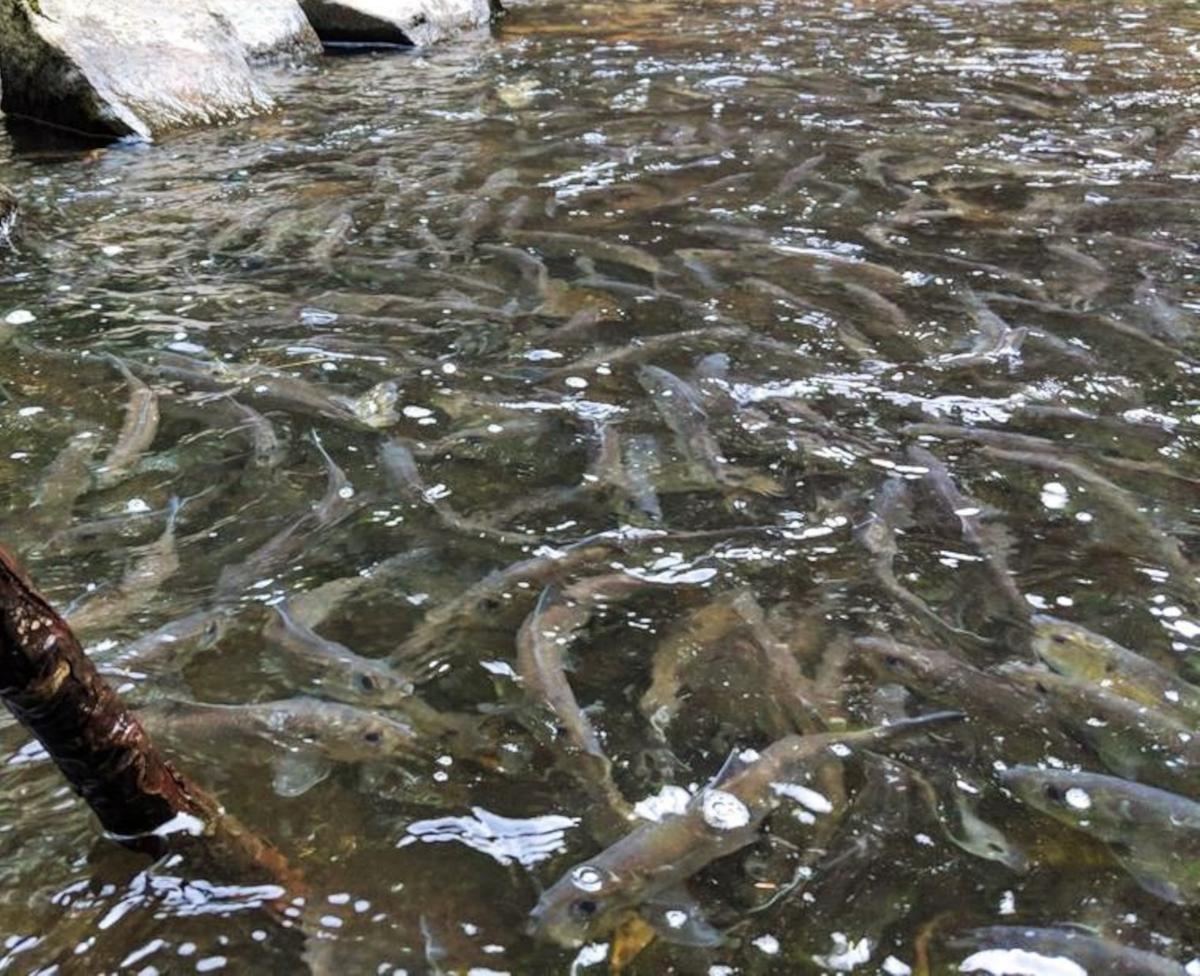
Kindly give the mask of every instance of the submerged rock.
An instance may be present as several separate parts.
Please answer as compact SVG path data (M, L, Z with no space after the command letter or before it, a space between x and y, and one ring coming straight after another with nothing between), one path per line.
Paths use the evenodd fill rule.
M494 12L491 0L302 0L303 9L321 39L328 42L424 46L436 42L464 28L480 26L488 22Z
M294 0L241 3L229 0L39 0L40 15L22 0L1 0L0 5L0 67L4 112L66 127L89 136L151 138L169 129L245 116L272 107L273 100L253 76L248 58L311 49L315 42Z

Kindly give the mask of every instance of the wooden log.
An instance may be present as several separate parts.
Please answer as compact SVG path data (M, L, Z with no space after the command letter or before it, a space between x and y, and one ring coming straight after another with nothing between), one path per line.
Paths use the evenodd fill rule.
M304 885L279 851L223 811L217 800L186 777L161 755L138 719L96 669L61 616L36 590L19 562L0 545L0 698L22 725L35 736L79 795L87 802L110 837L125 846L157 857L174 850L198 855L206 867L232 880L272 882L297 895Z

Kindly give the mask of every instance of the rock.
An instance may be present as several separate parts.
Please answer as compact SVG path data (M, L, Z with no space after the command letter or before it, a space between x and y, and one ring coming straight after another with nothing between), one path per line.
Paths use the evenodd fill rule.
M26 0L0 0L0 73L4 112L63 126L98 138L130 136L145 139L175 128L245 116L272 107L273 101L252 74L248 58L311 49L313 40L294 0L127 0L40 0L41 15L30 10Z
M303 13L298 0L205 0L208 8L228 21L234 35L250 59L259 60L285 56L304 56L321 53L321 45L317 35Z
M491 0L301 0L304 12L322 40L330 42L373 43L422 46L436 42L462 29L486 24L494 12Z

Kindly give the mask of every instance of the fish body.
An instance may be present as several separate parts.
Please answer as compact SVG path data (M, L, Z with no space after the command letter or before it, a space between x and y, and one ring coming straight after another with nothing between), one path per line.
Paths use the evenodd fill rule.
M1161 789L1102 774L1017 765L998 774L1000 781L1030 806L1060 822L1111 845L1113 855L1144 889L1170 903L1186 905L1200 904L1200 803Z
M97 487L102 489L116 485L128 477L130 470L139 457L151 447L157 435L160 420L159 397L150 387L132 372L124 362L115 357L108 357L122 374L130 390L130 398L126 408L124 420L116 442L105 458L96 475Z
M326 467L326 489L321 499L306 513L281 530L239 566L226 566L219 575L216 586L216 597L219 602L237 599L255 581L271 574L278 566L302 552L312 534L339 522L361 507L362 502L345 473L330 456L314 432L313 438Z
M968 712L970 722L1012 731L1035 730L1048 742L1070 754L1074 752L1049 704L1032 699L1025 688L1003 676L978 669L945 650L916 646L878 637L865 637L854 640L855 652L885 680L900 683L944 707L962 708Z
M1038 657L1057 672L1079 680L1093 682L1108 690L1139 703L1157 709L1183 722L1200 722L1200 688L1185 681L1163 666L1079 625L1047 615L1035 615L1032 646Z
M76 502L87 490L91 483L90 462L98 446L98 439L93 433L84 432L73 436L50 464L42 478L30 508L30 514L40 531L45 532L68 525Z
M451 657L461 652L461 632L503 612L510 595L537 593L548 584L578 570L597 563L622 550L618 542L597 541L574 546L563 551L522 560L490 574L444 605L433 608L391 655L391 660L410 671L428 665L442 655Z
M494 528L463 516L442 499L431 492L421 475L413 451L409 445L396 438L381 445L379 454L380 464L389 483L407 497L412 503L427 506L432 509L447 528L471 537L492 539L503 544L516 545L526 545L538 541L536 536Z
M932 633L955 641L978 642L978 638L947 623L921 598L900 582L895 574L894 563L899 551L896 533L911 522L913 500L907 481L893 477L886 480L876 494L866 520L856 531L857 538L872 556L872 567L883 590L895 601L908 609Z
M250 704L225 705L172 702L146 709L144 714L150 729L161 729L164 736L211 736L224 731L255 735L285 747L310 746L334 762L351 763L422 754L426 748L413 728L400 720L344 704L300 697L291 699Z
M684 811L638 827L593 858L574 866L543 894L531 915L531 930L537 937L575 948L617 925L626 912L675 888L709 864L756 841L762 821L800 784L819 761L850 748L878 745L921 728L959 717L950 713L936 713L922 718L859 732L805 736L794 735L780 739L748 761L734 763L690 800ZM810 810L829 812L823 797L805 787L798 787Z
M1118 776L1200 797L1200 739L1194 723L1183 722L1155 708L1119 695L1093 682L1074 679L1043 668L1014 663L1003 667L1003 673L1048 700L1056 715L1097 754L1108 769Z
M1055 928L1011 925L1007 926L988 926L972 930L947 940L952 947L975 950L971 958L983 959L978 953L987 954L991 950L1020 950L1047 958L1047 966L1053 965L1057 972L1061 967L1057 960L1069 960L1087 974L1110 976L1185 976L1185 968L1178 963L1153 953L1127 946L1115 941L1074 928Z
M99 630L117 624L150 605L164 582L178 571L180 564L176 543L176 525L181 501L173 499L165 530L158 540L142 548L129 570L116 586L90 599L67 615L68 622L74 630L82 632Z
M782 488L769 476L755 472L749 472L731 465L723 457L720 446L711 432L706 411L699 393L687 383L667 370L654 366L641 366L637 372L638 381L652 398L655 408L664 422L675 436L677 445L698 478L703 482L730 491L748 490L761 494L782 495Z
M231 619L230 613L222 608L206 608L167 623L154 631L118 648L113 655L104 657L103 665L108 668L117 668L128 671L177 669L186 657L217 642L226 629Z
M985 525L979 517L982 507L976 500L962 493L946 466L934 455L921 447L910 447L907 453L913 464L926 469L922 479L941 506L957 521L963 540L969 543L981 556L998 593L1002 596L1009 612L1017 621L1027 621L1031 614L1030 606L1017 586L1009 567L1004 543L992 526Z
M275 605L275 619L267 626L264 637L315 672L321 690L330 696L351 704L384 708L405 706L412 699L413 683L387 664L358 654L341 643L323 637L293 617L285 604Z

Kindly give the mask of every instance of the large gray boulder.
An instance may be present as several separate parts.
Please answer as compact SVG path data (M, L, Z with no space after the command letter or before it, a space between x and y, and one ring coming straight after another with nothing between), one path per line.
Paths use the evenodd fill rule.
M240 117L270 108L274 102L252 74L249 58L312 49L313 37L293 0L245 0L240 7L224 0L40 0L41 15L32 11L25 0L0 0L0 73L4 112L55 124L99 137L134 137L148 139L171 129Z
M423 46L443 39L465 28L481 26L488 22L494 12L491 0L301 0L304 12L322 40L333 42L376 43Z
M280 57L307 56L320 53L321 45L317 35L305 16L298 0L204 0L211 11L227 20L235 37L251 60L273 59Z

